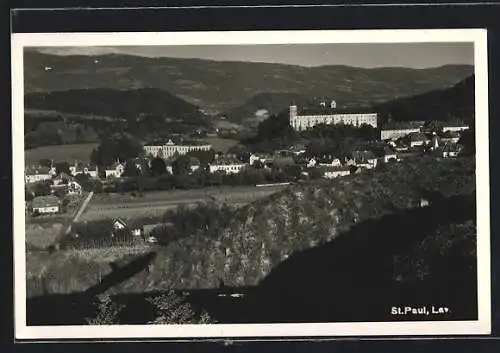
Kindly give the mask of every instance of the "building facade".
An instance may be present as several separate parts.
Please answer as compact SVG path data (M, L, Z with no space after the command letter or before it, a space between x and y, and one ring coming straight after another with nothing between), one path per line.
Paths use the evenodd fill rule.
M401 122L389 123L381 128L381 140L385 140L396 139L404 137L412 133L416 133L420 132L425 122L417 121L410 121L408 122Z
M194 142L178 144L174 143L171 139L169 141L163 144L148 144L144 145L144 151L149 155L156 157L167 158L171 157L175 155L183 155L189 152L194 151L208 151L212 148L211 144L207 143L199 142Z
M324 107L308 112L306 111L299 113L298 108L295 104L289 107L289 121L291 126L297 131L303 131L311 128L316 125L323 124L331 125L340 124L350 125L358 127L364 124L369 125L375 128L377 127L378 117L378 113L366 113L346 112L338 111L332 107L328 108Z

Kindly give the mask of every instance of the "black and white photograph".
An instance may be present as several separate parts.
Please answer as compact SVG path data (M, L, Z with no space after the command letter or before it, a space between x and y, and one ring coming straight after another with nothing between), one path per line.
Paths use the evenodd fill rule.
M490 276L487 31L479 29L430 30L271 31L144 33L33 33L12 35L14 224L16 338L23 339L358 336L490 334Z

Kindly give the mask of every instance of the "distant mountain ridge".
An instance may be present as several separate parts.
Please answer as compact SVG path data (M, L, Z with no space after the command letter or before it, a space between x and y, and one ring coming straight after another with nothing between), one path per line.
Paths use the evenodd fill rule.
M338 66L305 67L273 63L225 62L198 59L154 58L115 54L92 56L77 55L65 56L45 54L30 50L26 50L24 58L25 93L104 88L119 90L132 90L142 88L156 88L167 91L211 114L220 114L245 104L261 94L287 94L307 97L322 96L333 96L340 104L355 105L365 105L423 93L432 90L445 88L455 84L473 73L473 65L450 65L427 69L393 68L378 68L372 69ZM266 103L262 102L262 109L268 109Z

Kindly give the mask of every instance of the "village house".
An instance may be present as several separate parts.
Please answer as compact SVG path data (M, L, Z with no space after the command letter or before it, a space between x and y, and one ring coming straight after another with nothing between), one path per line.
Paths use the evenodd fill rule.
M99 171L97 166L91 165L84 165L80 163L76 162L71 166L69 167L71 175L76 176L82 174L86 174L90 176L92 178L98 178L99 176Z
M467 124L459 123L444 123L442 128L442 132L444 133L449 131L452 132L461 132L469 129L469 127Z
M273 157L269 154L257 153L258 154L254 154L250 155L249 160L249 164L252 166L257 162L264 164L267 162L268 162L272 161Z
M31 167L26 169L25 172L25 183L27 184L34 183L45 180L50 180L55 174L55 168L50 168L42 166L33 166Z
M350 169L349 167L339 166L330 166L328 167L324 167L324 173L323 177L329 179L333 179L339 177L350 175Z
M329 166L336 167L342 166L340 159L336 158L332 156L325 156L321 158L318 158L317 161L317 165L321 166L325 166L325 167Z
M221 157L217 157L209 166L209 173L221 172L225 172L227 174L236 174L241 172L246 166L246 164L234 158Z
M54 214L59 212L60 208L60 200L56 196L51 195L47 196L41 196L35 197L32 201L32 209L33 213L38 214Z
M426 134L422 133L410 133L405 139L405 140L409 145L411 147L415 147L424 146L430 143L431 140L429 138Z
M392 122L388 123L381 128L381 140L387 140L391 139L392 140L404 137L412 133L416 133L421 132L422 126L423 128L424 122L422 121L411 121L407 122Z
M458 143L458 142L460 138L460 132L456 131L449 131L449 130L445 132L440 136L442 142L445 143Z
M353 151L350 158L346 158L345 166L356 166L369 169L372 169L376 167L378 162L378 159L372 151Z
M461 151L460 145L448 143L438 149L438 153L444 158L451 158L458 157Z
M118 161L116 162L110 166L106 167L105 172L105 178L120 178L124 171L124 165Z
M398 158L396 153L392 148L386 147L385 147L383 151L383 156L382 158L384 163L387 163L391 161L398 161Z

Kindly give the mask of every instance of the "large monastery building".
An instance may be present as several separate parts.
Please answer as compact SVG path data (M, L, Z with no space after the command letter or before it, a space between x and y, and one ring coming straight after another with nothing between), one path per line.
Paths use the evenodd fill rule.
M296 104L289 107L289 117L290 125L297 131L303 131L319 124L328 124L326 125L339 124L352 125L358 127L364 124L377 128L378 114L371 112L365 112L353 110L347 111L348 110L337 109L335 101L331 101L329 105L322 101L318 107L308 108L300 108L300 110Z

